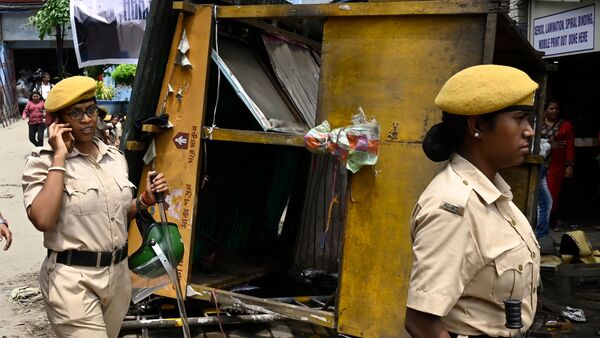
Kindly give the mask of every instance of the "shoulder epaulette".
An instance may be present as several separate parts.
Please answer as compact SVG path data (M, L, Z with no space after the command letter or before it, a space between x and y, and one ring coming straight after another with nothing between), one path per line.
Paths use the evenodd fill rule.
M124 155L124 154L121 150L114 146L110 145L106 148L112 153L115 154L119 153L118 154Z
M53 153L54 151L49 145L48 146L38 147L34 148L31 153L31 156L34 157L39 157L44 153Z
M472 188L468 182L453 172L451 175L453 176L451 182L448 182L448 188L445 193L442 197L440 208L447 211L458 215L463 216L465 208L472 190Z

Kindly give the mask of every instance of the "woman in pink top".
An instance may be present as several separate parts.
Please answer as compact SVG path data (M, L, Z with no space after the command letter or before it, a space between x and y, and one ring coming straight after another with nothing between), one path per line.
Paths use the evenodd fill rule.
M37 91L33 91L30 97L29 101L26 105L23 111L22 119L28 118L29 130L29 140L36 146L43 146L43 138L45 127L45 117L44 102L41 98L41 94Z

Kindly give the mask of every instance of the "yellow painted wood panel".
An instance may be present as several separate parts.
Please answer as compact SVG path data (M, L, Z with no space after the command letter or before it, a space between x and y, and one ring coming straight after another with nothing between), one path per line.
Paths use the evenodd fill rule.
M234 6L217 6L217 19L277 18L285 17L290 18L326 17L343 16L384 16L395 15L468 14L487 13L492 10L497 9L497 5L484 1L461 0L445 1L424 1L411 0L407 1L396 1L381 3L374 2L362 3L309 4L301 5L256 5Z
M404 330L404 317L408 280L410 275L412 259L409 220L415 202L440 166L426 158L421 149L421 142L427 130L441 118L441 113L433 104L434 98L442 84L455 72L468 66L482 63L485 15L449 16L330 18L325 22L318 113L318 120L328 119L333 128L348 124L357 107L362 106L368 116L374 116L381 124L382 139L378 164L373 167L366 167L351 178L351 199L348 203L337 310L339 332L366 337L397 337L408 336ZM386 135L393 130L393 123L398 123L398 139L394 142L385 142Z
M194 15L180 14L162 86L159 104L156 110L158 115L163 106L163 99L167 92L167 87L170 83L175 92L167 97L165 111L174 127L166 132L153 136L156 143L156 169L164 173L169 183L170 193L167 197L167 201L170 205L167 215L169 221L177 223L184 242L185 250L182 262L177 268L184 294L191 268L191 254L193 247L194 220L197 191L197 175L201 153L201 131L204 118L206 88L212 26L212 6L197 6ZM190 45L190 49L186 54L194 68L190 69L175 65L175 60L177 49L184 28ZM141 240L136 226L133 222L130 227L129 242L130 253L139 247ZM174 287L170 285L156 292L163 296L175 297ZM183 150L177 147L175 141L180 136L188 140ZM141 182L145 182L150 165L144 167ZM183 100L181 102L175 98L175 93L182 89ZM160 219L157 208L151 208L156 221ZM133 278L134 285L140 282L139 278ZM145 186L140 182L140 187Z

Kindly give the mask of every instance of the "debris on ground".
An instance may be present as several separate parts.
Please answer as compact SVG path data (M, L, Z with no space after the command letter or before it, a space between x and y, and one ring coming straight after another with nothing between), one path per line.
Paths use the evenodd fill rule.
M573 331L574 327L572 323L568 320L563 321L559 320L548 320L550 321L546 321L545 326L547 331L552 332L569 332Z
M42 299L41 293L39 288L25 286L21 286L11 290L9 297L10 301L19 303L23 304L27 303L31 303L43 300Z
M566 310L562 311L562 316L570 319L576 322L585 322L586 320L585 314L583 310L582 309L574 308L568 306L567 305Z

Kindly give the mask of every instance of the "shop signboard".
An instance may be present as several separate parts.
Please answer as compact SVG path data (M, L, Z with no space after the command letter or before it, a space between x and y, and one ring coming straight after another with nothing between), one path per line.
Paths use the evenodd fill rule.
M534 19L533 36L533 44L535 49L539 51L545 52L545 56L549 56L590 50L594 50L595 5L591 5L576 9L537 18Z

